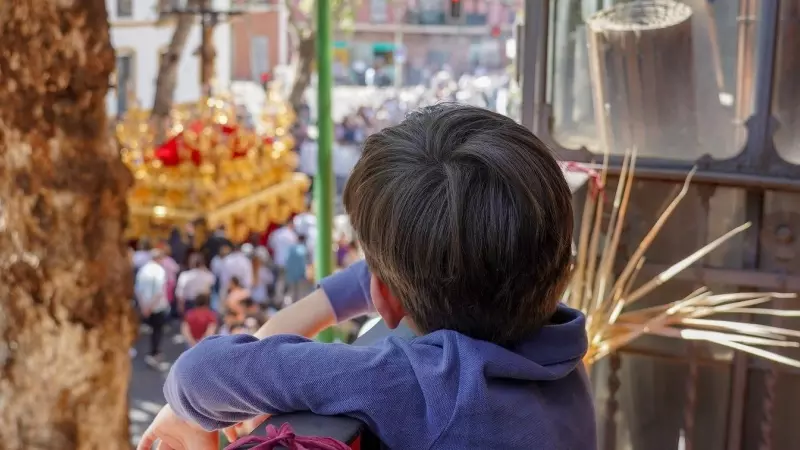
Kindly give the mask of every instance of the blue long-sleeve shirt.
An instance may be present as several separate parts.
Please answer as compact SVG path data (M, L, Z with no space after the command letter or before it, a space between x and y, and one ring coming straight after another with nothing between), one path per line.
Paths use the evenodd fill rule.
M210 430L222 428L258 415L302 411L325 415L348 415L364 421L390 449L529 449L592 450L596 448L594 413L586 377L580 361L587 348L584 318L579 312L562 306L547 326L514 348L505 348L444 329L408 340L392 337L369 347L317 343L298 336L281 335L261 340L245 335L208 338L181 356L171 370L164 389L167 400L177 414ZM328 278L321 283L340 319L369 309L369 272L363 263Z

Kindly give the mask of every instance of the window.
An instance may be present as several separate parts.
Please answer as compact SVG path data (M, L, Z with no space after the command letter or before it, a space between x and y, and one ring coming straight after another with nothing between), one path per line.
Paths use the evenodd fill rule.
M440 25L445 23L445 3L441 0L418 0L419 14L419 21L421 24Z
M741 124L750 115L749 96L736 94L746 91L746 83L753 78L754 63L739 65L737 45L746 34L747 28L737 21L738 2L714 2L712 11L690 8L686 0L676 3L607 1L587 2L580 0L551 0L549 48L553 49L548 62L548 95L552 108L552 134L566 148L588 147L592 152L601 152L606 145L612 153L621 154L628 148L637 147L639 156L691 161L706 153L716 158L728 158L736 155L743 145ZM635 18L646 24L646 18L657 24L641 30L605 33L606 23L631 24ZM604 20L593 22L597 14Z
M252 79L256 81L260 81L262 75L270 71L269 38L266 36L252 36L250 42L250 66Z
M117 0L117 18L133 18L133 0Z
M388 4L387 0L370 0L370 21L373 23L386 23L388 20Z
M134 58L133 54L122 55L118 54L116 61L116 96L117 116L123 116L127 111L130 106L129 101L129 96L135 92L134 87Z

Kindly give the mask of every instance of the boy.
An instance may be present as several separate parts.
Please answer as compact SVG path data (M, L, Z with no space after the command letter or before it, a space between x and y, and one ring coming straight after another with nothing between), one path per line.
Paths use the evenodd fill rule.
M210 308L210 296L207 294L198 294L194 299L194 307L185 313L183 321L181 325L181 332L189 348L193 347L201 340L216 333L218 320L217 314Z
M204 448L211 440L201 431L223 428L258 415L304 410L325 415L345 414L363 420L390 449L530 449L587 450L596 448L593 406L581 360L587 348L584 316L557 303L568 282L571 249L572 215L569 189L559 167L544 144L523 127L503 116L471 106L436 105L412 114L402 123L370 136L345 190L344 201L368 264L359 263L321 283L323 293L315 292L307 299L321 306L309 314L325 318L324 298L339 321L365 311L371 303L391 328L403 320L420 336L407 341L393 336L371 347L322 344L294 336L209 338L176 361L164 387L169 405L157 417L140 444L142 450L159 437L172 448Z

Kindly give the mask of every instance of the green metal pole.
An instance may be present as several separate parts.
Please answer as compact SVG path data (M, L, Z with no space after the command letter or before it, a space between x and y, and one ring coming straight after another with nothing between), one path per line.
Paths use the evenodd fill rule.
M332 159L334 134L332 116L332 30L330 0L316 0L316 26L317 34L316 49L318 81L317 85L318 105L317 117L318 135L317 172L314 184L314 194L318 232L314 259L317 281L332 273L333 265L332 233L333 221L333 180ZM331 343L334 339L334 329L328 329L319 334L318 340Z

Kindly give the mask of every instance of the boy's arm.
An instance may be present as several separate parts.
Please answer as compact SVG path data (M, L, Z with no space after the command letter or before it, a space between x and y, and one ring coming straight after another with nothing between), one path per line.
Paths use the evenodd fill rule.
M171 369L164 387L165 397L175 413L182 418L198 424L206 430L221 429L263 414L275 414L299 411L308 411L323 415L347 414L372 424L387 406L384 402L397 400L394 395L405 397L405 389L414 389L414 375L405 354L397 347L359 347L342 344L320 344L298 336L281 335L261 340L249 335L211 336L180 356Z
M365 262L361 261L322 280L320 287L308 296L275 314L272 318L255 333L255 337L262 338L279 334L294 334L308 337L312 337L327 327L359 315L370 312L373 308L370 296L370 274Z

